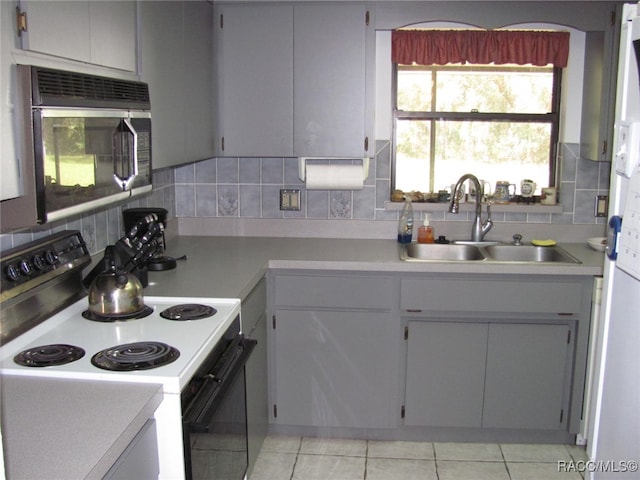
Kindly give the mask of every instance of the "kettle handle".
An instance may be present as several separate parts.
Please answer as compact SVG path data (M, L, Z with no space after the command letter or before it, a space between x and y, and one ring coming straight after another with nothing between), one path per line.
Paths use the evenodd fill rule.
M116 284L118 288L122 288L127 285L129 279L127 273L121 269L116 264L115 246L110 245L105 248L105 252L103 257L101 260L82 281L83 286L87 291L93 282L93 280L101 274L109 272L114 272L116 279Z
M107 271L114 273L116 286L118 288L124 288L127 284L129 280L128 275L125 271L117 267L115 257L115 250L114 246L110 245L105 248L104 260L107 267Z

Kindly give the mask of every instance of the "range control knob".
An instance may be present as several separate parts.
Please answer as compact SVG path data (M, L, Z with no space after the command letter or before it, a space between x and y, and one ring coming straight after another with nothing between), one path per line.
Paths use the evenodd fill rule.
M25 275L29 275L32 271L32 269L30 263L26 260L21 260L19 263L19 267L21 272Z
M58 258L56 254L52 251L51 250L47 250L44 255L45 255L45 259L46 263L50 265L54 265L57 262Z
M5 272L7 279L13 282L17 281L19 279L20 275L20 274L16 265L8 265L6 268Z
M38 254L37 254L32 257L32 264L35 269L39 271L40 270L46 265L42 256Z

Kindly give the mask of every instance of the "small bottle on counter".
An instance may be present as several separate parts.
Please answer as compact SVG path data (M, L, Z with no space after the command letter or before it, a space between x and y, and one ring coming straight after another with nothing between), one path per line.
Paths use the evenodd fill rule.
M413 209L410 196L406 196L405 201L400 217L398 225L398 242L404 244L411 243L412 239L413 227Z
M429 219L429 215L425 213L424 218L423 225L419 227L418 232L418 243L434 243L435 239L434 238L434 230L432 226L430 226Z

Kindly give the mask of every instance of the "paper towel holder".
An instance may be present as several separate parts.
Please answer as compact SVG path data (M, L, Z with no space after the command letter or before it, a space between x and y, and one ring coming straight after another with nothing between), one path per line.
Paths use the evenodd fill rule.
M361 160L362 164L363 183L368 178L369 170L369 164L370 158L368 157L341 158L329 157L298 157L298 161L299 177L301 181L306 182L306 169L307 161L311 161L326 162L326 163L340 161L349 162L350 165L352 160Z

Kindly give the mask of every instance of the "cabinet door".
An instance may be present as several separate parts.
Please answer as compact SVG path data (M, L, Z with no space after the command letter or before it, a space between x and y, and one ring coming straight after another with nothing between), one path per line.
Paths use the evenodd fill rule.
M488 325L479 323L437 322L411 321L409 327L407 354L406 395L405 402L405 425L452 427L481 427Z
M27 15L27 31L21 36L23 49L75 60L130 71L137 71L136 40L136 3L132 1L51 1L21 0L20 7Z
M366 40L367 36L366 9L363 5L295 5L294 13L294 156L365 156L365 92Z
M160 2L141 2L142 44L142 78L149 84L153 122L153 159L154 169L210 158L214 155L213 140L213 84L212 6L206 1L189 2L175 1Z
M112 67L133 72L137 71L137 43L136 34L137 28L136 1L90 1L89 5L90 9L90 29L91 63Z
M153 130L152 140L153 168L156 169L185 162L185 120L186 122L183 81L184 69L183 3L179 1L168 1L166 2L141 2L142 44L142 79L149 84L152 114Z
M216 149L219 155L234 156L293 156L293 10L291 6L279 5L223 6L216 16L217 72L218 94Z
M183 96L185 115L183 128L185 129L185 151L184 162L191 162L211 158L215 155L214 146L213 117L214 113L213 64L213 9L209 1L185 1L184 6L184 42L183 63L181 89Z
M268 386L267 381L268 377L267 362L267 315L263 312L257 320L252 331L248 333L248 337L257 341L257 344L245 367L246 381L246 387L248 450L249 463L247 472L249 476L254 467L268 430L269 409L268 404Z
M490 324L489 331L483 421L483 428L512 428L557 429L563 424L562 413L568 346L569 327L565 325L535 324Z
M266 280L263 279L242 302L241 313L242 330L248 338L256 340L257 344L245 367L247 399L247 417L248 451L249 463L247 473L249 478L268 431L269 409L268 405L267 332L266 309Z
M21 10L27 14L27 22L28 30L21 36L23 49L66 58L86 62L91 62L90 21L89 1L49 1L21 0L20 5Z
M275 408L277 412L275 420L278 424L329 427L394 428L397 411L397 401L398 349L392 339L398 338L396 324L387 312L277 310L276 318L275 340L273 354L275 358Z

